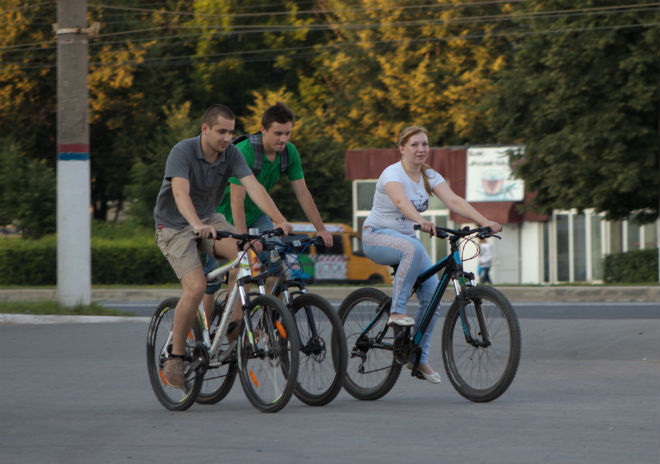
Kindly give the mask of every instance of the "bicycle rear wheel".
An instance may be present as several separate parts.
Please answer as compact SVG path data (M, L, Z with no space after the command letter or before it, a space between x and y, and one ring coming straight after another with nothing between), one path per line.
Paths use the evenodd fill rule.
M342 303L339 310L339 316L343 324L348 348L348 363L344 386L351 395L360 400L374 400L382 397L391 390L400 374L401 366L395 359L392 349L395 333L393 328L386 325L389 315L391 299L381 291L373 288L362 288L351 293ZM378 315L379 307L386 302L385 311ZM370 330L363 335L365 328L373 322Z
M215 404L223 399L230 391L234 383L237 372L236 352L234 350L225 361L219 361L213 358L209 362L209 366L204 376L202 386L196 398L196 402L202 404ZM221 303L216 301L213 313L208 322L210 335L212 342L224 310L226 301ZM224 337L221 347L222 351L220 353L229 348L229 344Z
M187 409L193 404L202 385L202 376L198 374L203 368L199 362L199 341L201 341L201 328L196 320L187 340L185 351L185 387L181 389L169 386L163 372L165 362L168 358L172 342L172 329L175 309L179 298L170 298L163 301L154 312L149 325L147 337L147 364L150 381L155 394L158 400L165 408L175 411L182 411Z
M292 310L300 337L300 362L297 385L294 393L298 399L309 405L320 406L327 404L335 398L341 389L345 375L347 360L347 349L343 326L332 305L319 295L311 294L303 294L296 297L293 301Z
M279 299L269 295L260 295L253 299L244 311L244 317L249 317L253 331L249 334L247 324L243 324L238 347L238 369L242 386L249 401L262 412L277 412L288 403L296 386L299 366L299 340L294 319L289 311ZM250 343L251 336L255 343Z
M467 342L459 314L459 301L455 300L447 314L443 328L442 343L443 360L450 381L459 394L473 402L486 402L494 400L504 393L514 379L519 363L521 348L521 340L519 324L515 313L506 297L494 288L478 286L466 288L464 294L466 322L473 337L481 341L480 328L477 311L482 310L491 345L484 347L475 347Z

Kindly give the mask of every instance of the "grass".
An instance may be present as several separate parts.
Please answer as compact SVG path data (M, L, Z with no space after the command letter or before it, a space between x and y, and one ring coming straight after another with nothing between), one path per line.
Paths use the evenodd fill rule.
M71 307L66 306L54 301L26 301L22 302L0 302L0 314L17 314L40 315L85 315L108 316L131 316L133 315L117 310L109 309L99 304L95 303L88 305L78 305Z

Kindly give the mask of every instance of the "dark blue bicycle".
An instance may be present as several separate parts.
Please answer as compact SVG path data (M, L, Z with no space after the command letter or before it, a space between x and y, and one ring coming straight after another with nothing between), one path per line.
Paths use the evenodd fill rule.
M476 285L473 274L464 271L459 250L459 241L474 235L479 238L496 237L489 228L465 228L458 230L436 226L437 238L449 238L451 253L420 275L412 290L413 294L426 279L445 269L422 319L422 324L414 330L387 324L392 299L376 288L362 288L351 293L340 306L339 315L344 326L349 352L349 360L344 386L351 395L360 400L376 400L389 392L400 375L402 365L419 358L421 351L419 344L449 284L455 288L456 296L446 315L442 333L442 355L445 369L452 385L463 397L476 402L492 401L504 393L514 379L519 363L521 348L520 329L516 315L510 303L504 295L493 287ZM411 373L415 376L422 376L414 363Z

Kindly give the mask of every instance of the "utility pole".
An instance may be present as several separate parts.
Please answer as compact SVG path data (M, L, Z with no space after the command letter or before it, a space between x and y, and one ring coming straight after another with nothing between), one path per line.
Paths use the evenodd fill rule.
M90 199L90 173L88 99L88 57L87 0L57 0L57 23L55 29L57 45L57 293L59 302L69 307L79 304L88 305L91 300Z

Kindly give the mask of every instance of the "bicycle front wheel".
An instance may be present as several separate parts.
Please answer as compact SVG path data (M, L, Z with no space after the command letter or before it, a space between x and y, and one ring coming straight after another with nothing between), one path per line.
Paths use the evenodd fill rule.
M241 333L239 337L238 356L239 375L243 389L249 401L262 412L277 412L288 403L296 386L299 366L299 340L294 319L289 311L279 299L269 295L261 295L253 299L244 311L244 318L249 318L253 330L250 334L247 323L243 324Z
M327 404L335 398L341 389L345 375L347 359L346 341L343 326L332 305L319 295L311 294L302 294L293 300L292 310L300 337L300 364L298 376L298 382L294 393L298 399L309 405L320 406Z
M163 301L154 312L149 325L147 337L147 364L150 381L155 394L158 400L165 408L175 411L182 411L187 409L193 404L202 385L202 376L198 374L203 368L199 363L198 347L202 337L200 324L196 321L187 339L185 351L185 387L182 389L171 387L165 379L164 366L171 350L172 340L172 331L175 309L179 298L170 298Z
M209 366L204 376L202 386L196 398L196 402L202 404L215 404L225 398L232 388L237 372L236 354L234 349L227 359L220 361L216 359L209 360ZM213 313L208 322L211 341L213 341L214 336L225 308L224 303L216 302ZM224 350L229 349L229 344L225 337L222 341L220 355Z
M400 374L401 366L395 359L392 349L395 335L394 329L387 326L391 301L389 297L379 290L372 288L362 288L351 293L342 303L339 310L339 316L343 324L348 348L348 363L344 386L351 395L360 400L374 400L382 397L391 390ZM385 310L379 313L379 309L384 302L386 305ZM371 324L369 331L364 330Z
M442 343L443 360L450 381L459 394L473 402L486 402L494 400L504 393L513 381L518 367L521 349L521 338L519 324L515 313L507 298L494 288L478 286L466 288L463 295L457 298L463 298L466 318L465 327L477 341L483 342L480 321L480 312L491 342L486 346L475 346L467 342L459 311L459 301L455 300L447 314L443 328Z

